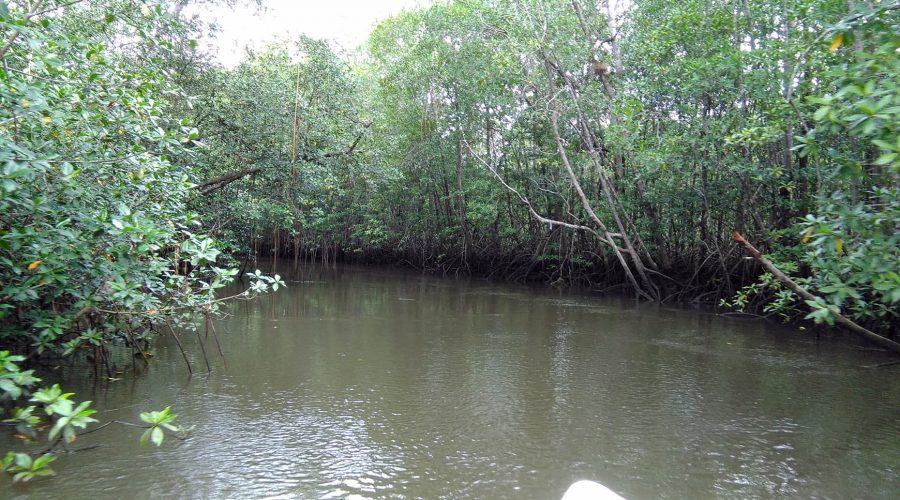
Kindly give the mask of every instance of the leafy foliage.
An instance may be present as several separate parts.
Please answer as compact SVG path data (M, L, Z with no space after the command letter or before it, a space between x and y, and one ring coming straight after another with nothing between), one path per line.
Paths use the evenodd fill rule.
M250 56L236 69L209 68L191 87L203 104L192 112L200 134L212 145L201 153L205 176L221 176L251 166L256 172L215 191L198 209L250 256L283 256L398 261L433 270L496 273L498 265L511 277L604 286L627 283L627 273L640 272L634 254L649 262L648 288L660 288L659 297L690 298L797 320L813 308L811 319L826 320L819 303L803 303L740 256L729 239L733 229L762 244L762 250L833 308L878 331L891 331L897 323L896 179L900 149L897 136L897 7L887 2L791 1L634 1L622 12L595 3L560 0L443 1L401 13L378 24L360 55L344 57L325 43L304 38L295 45L276 45ZM592 215L635 242L622 258L583 227L597 227ZM562 149L574 168L569 177L551 131L553 108L558 109Z
M846 315L879 331L890 332L898 322L897 304L900 300L900 242L897 227L900 216L900 196L893 180L900 167L896 151L900 145L897 130L900 108L900 64L895 55L899 48L896 18L887 5L879 5L849 15L823 32L820 38L831 42L812 47L812 57L841 57L823 72L820 93L808 96L810 127L805 135L798 137L797 156L816 165L820 186L815 196L816 213L805 215L796 225L798 246L777 249L781 260L798 259L806 268L804 285L825 296L803 304L813 311L804 316L818 323L833 324L832 310ZM775 300L765 307L788 317L800 314L796 300Z
M13 482L27 482L37 477L53 475L56 473L48 465L56 459L55 455L45 454L35 458L25 453L18 453L8 452L0 464L2 464L2 468L13 475Z
M900 313L900 198L896 178L900 171L899 8L890 2L722 0L634 0L621 13L607 3L564 0L447 0L404 12L377 25L362 52L348 55L326 42L305 37L249 54L237 68L219 68L198 51L194 37L210 27L179 17L185 1L0 2L0 347L0 396L18 433L31 440L46 429L51 445L71 443L94 420L90 402L76 402L57 385L36 389L39 378L18 366L27 359L90 352L99 360L114 342L144 350L157 332L192 327L198 313L209 322L226 300L276 291L285 284L280 277L248 272L246 290L225 298L219 294L240 275L234 256L251 261L259 256L403 262L431 270L506 274L510 278L651 289L650 297L707 302L783 317L831 323L835 311L882 333L895 333ZM731 231L739 230L819 298L804 302L734 250ZM21 482L52 473L53 454L9 453L2 466ZM169 408L143 414L141 445L184 433Z
M56 474L48 465L56 459L55 448L75 442L78 436L76 431L98 421L91 416L97 412L90 407L91 401L77 402L70 399L73 393L64 393L59 384L35 389L41 379L34 376L32 370L21 370L18 364L24 361L24 357L11 354L7 351L0 351L0 403L10 409L2 423L14 425L17 435L27 442L38 440L39 434L49 428L46 438L51 444L44 451L33 453L8 451L2 461L2 469L13 475L13 480L26 482L37 477ZM140 418L148 425L139 442L142 447L149 438L158 447L164 441L164 429L183 439L187 431L173 423L177 417L167 407L161 411L153 411L140 414Z
M164 435L163 428L175 432L179 432L180 428L171 424L178 416L170 413L170 408L168 406L161 411L153 411L140 414L140 419L151 426L142 434L139 445L143 446L149 438L157 447L161 445L164 439Z
M122 340L132 343L144 341L153 326L165 323L187 325L194 312L212 313L217 308L216 291L231 281L238 271L215 265L222 260L221 245L202 232L199 218L188 209L197 175L190 163L201 147L197 129L175 114L190 100L176 82L169 63L179 55L173 43L158 34L175 31L180 24L158 6L154 9L132 2L108 1L82 6L57 6L52 15L38 15L17 4L10 5L0 20L3 30L16 33L5 47L4 68L0 76L0 232L0 344L22 351L68 355L82 348L102 348L111 341ZM126 47L148 46L142 53Z

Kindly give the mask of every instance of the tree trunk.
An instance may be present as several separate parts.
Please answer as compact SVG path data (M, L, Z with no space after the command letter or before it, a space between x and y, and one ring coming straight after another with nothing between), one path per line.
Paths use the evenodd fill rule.
M463 175L462 171L463 161L462 163L461 138L456 141L456 154L457 200L459 222L463 238L463 259L466 260L471 243L471 237L467 222L466 203L463 191Z

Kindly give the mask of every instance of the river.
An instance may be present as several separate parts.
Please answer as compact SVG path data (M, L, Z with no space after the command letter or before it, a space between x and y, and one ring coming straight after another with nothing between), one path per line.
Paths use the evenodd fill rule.
M161 448L137 446L140 429L114 425L80 438L74 447L100 446L63 457L53 464L59 475L27 485L3 485L0 496L43 498L123 498L378 497L558 499L577 478L599 481L629 499L735 497L892 498L900 489L900 366L871 367L895 359L839 339L817 340L815 334L773 324L577 292L424 276L414 273L361 268L282 270L289 288L253 301L232 304L229 316L216 323L226 357L220 360L211 336L207 345L214 370L208 375L195 337L185 337L195 374L190 378L176 345L161 340L149 365L138 363L112 381L85 376L84 367L63 367L57 372L77 400L93 399L99 421L117 419L139 423L138 412L171 405L183 424L197 426L188 441L168 438Z

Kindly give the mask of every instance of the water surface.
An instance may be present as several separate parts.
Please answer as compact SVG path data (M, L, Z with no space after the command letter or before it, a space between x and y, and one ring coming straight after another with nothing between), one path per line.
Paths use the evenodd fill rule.
M96 498L396 497L556 499L576 479L600 481L629 499L735 497L891 498L900 488L900 366L870 368L894 358L833 339L818 342L814 335L759 321L738 320L622 299L528 287L442 279L392 271L347 268L285 272L290 288L254 301L234 304L230 316L217 323L227 360L214 359L208 377L195 339L185 338L196 374L190 379L177 348L171 342L159 342L149 366L130 369L117 381L97 381L74 368L61 368L60 375L79 373L65 388L95 402L100 420L139 421L137 413L171 404L181 423L197 426L191 439L181 442L169 439L161 449L137 447L138 430L115 425L79 439L75 447L99 444L99 448L63 457L54 464L59 476L26 486L3 484L0 497L73 498L73 492ZM207 352L216 352L210 337Z

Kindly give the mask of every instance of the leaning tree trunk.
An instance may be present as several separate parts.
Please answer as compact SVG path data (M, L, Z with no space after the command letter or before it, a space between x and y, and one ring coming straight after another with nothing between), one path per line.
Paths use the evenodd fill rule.
M806 301L815 301L817 297L799 285L779 269L751 244L744 239L741 234L735 231L732 237L748 254L756 260L771 274L788 288ZM872 342L892 351L900 353L900 344L877 334L859 325L833 309L828 308L835 322Z
M577 119L580 133L588 151L591 160L599 175L603 194L614 221L619 230L618 235L625 246L621 250L615 242L612 246L636 292L652 300L660 300L659 291L647 274L647 269L640 255L634 246L628 232L629 228L624 224L620 213L621 205L614 193L614 189L599 161L597 152L593 143L594 138L589 129L588 122L578 108ZM594 211L571 166L560 135L558 123L559 114L555 77L558 72L566 82L569 93L577 108L577 94L574 83L556 63L555 59L543 50L550 93L551 128L557 145L558 152L586 212L595 225L612 240L612 235ZM624 258L623 253L627 253L644 286L640 286L634 276L628 263Z

